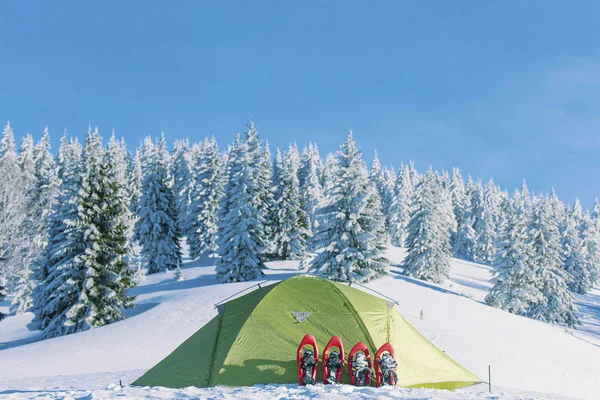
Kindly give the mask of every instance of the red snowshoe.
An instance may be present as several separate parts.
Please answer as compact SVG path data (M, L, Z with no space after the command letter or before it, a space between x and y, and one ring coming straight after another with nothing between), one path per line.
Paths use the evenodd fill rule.
M344 351L341 339L337 336L333 336L326 346L323 352L322 362L323 376L323 384L335 384L340 383L343 369L344 357ZM337 347L337 351L333 350L330 352L331 347Z
M394 386L398 383L398 379L396 371L397 363L394 358L394 350L390 343L384 343L377 351L375 355L375 365L376 385L377 387L389 385Z
M297 351L297 364L299 385L301 386L309 384L314 384L316 381L316 377L318 361L318 350L315 338L311 334L305 335L300 344ZM311 346L313 350L304 349L305 346Z
M370 354L366 346L362 342L358 342L351 350L348 357L348 367L350 375L350 384L358 386L369 386L371 378L371 359Z

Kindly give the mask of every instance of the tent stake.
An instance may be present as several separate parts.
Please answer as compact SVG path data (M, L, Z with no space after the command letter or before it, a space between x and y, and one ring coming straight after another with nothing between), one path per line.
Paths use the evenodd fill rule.
M491 372L491 367L492 366L488 365L488 379L489 389L489 393L492 393Z

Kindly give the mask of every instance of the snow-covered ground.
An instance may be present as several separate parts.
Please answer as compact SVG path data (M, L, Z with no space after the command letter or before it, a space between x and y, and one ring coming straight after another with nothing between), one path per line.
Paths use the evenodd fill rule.
M26 329L32 315L12 316L0 323L0 397L7 398L244 398L260 399L285 398L333 398L488 399L558 399L575 398L598 399L600 391L600 290L576 298L583 326L572 332L559 327L512 315L485 305L483 299L490 285L490 267L453 259L450 280L442 286L403 277L395 266L389 276L366 285L399 301L398 311L428 339L469 370L487 381L488 365L492 368L493 396L487 393L487 385L483 384L453 392L418 389L382 388L355 388L347 386L298 388L294 385L271 385L246 388L189 388L178 390L126 386L163 358L216 314L215 303L247 287L253 283L217 285L211 259L205 259L186 264L181 281L175 281L172 272L147 277L133 292L137 295L136 308L127 311L128 318L118 323L73 335L36 342L38 334ZM269 262L266 280L277 281L298 273L297 262ZM402 249L391 248L387 254L394 263L399 264L405 255Z

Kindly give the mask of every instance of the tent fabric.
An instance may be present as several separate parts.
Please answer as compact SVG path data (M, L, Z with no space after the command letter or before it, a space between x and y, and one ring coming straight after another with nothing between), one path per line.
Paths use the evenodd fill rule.
M297 347L305 334L309 333L316 337L320 352L333 335L340 336L347 351L359 341L366 344L373 356L378 347L387 342L391 343L395 351L399 386L453 389L481 382L479 378L463 368L419 334L394 308L390 308L385 300L347 285L311 276L297 276L255 291L226 303L222 314L217 316L136 381L134 385L179 388L190 386L205 387L218 385L235 386L275 383L297 383L297 373L295 357ZM310 313L300 323L292 313L300 311ZM349 383L348 373L344 371L342 383Z

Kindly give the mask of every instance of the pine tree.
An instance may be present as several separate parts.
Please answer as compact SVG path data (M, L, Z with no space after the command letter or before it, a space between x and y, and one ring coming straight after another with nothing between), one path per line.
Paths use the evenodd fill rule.
M192 184L192 178L190 160L190 155L189 140L175 141L173 148L173 161L172 165L173 189L176 199L179 231L184 232L188 231L185 225L188 219L187 216L191 200Z
M423 176L416 188L413 204L413 213L408 226L408 235L407 242L408 254L404 263L404 273L413 277L439 283L443 282L448 276L451 253L450 244L450 232L448 228L445 202L440 185L435 175L430 167Z
M27 134L22 140L17 161L20 167L23 174L23 178L25 190L28 191L35 185L36 176L35 178L35 165L34 144L33 139L31 135Z
M220 282L235 282L252 280L264 275L262 271L265 267L263 258L265 250L263 238L264 233L263 229L264 223L263 214L254 206L257 202L261 188L257 187L256 170L250 164L255 162L255 154L249 153L247 141L243 142L239 133L233 145L228 153L227 174L227 181L219 207L217 250L219 257L216 268L217 278Z
M484 189L480 183L476 185L471 198L472 204L473 225L476 235L473 258L474 261L485 264L492 264L494 257L494 251L495 231L496 219L492 205L489 199L491 192L488 188Z
M260 239L263 243L262 247L264 252L263 257L272 257L276 222L272 220L273 216L274 198L272 190L272 182L273 170L271 156L268 144L263 148L262 140L259 138L258 131L253 121L249 121L245 135L246 149L251 177L254 188L251 192L252 195L251 200L253 208L257 210L260 214L259 224L262 224L261 229L264 234Z
M43 337L48 338L78 332L113 322L123 318L122 308L132 307L132 298L125 293L133 285L125 264L126 250L126 225L122 223L123 211L127 209L125 202L121 197L114 169L108 163L98 131L87 133L83 159L82 175L75 170L64 173L61 188L61 196L66 196L63 202L57 202L50 217L52 236L43 253L42 262L46 275L40 289L36 294L34 323L43 330ZM76 162L76 154L71 161Z
M187 231L187 241L190 251L190 258L195 259L206 253L213 257L217 249L217 227L219 203L223 193L224 180L220 154L217 143L214 137L209 140L205 140L204 144L193 153L196 158L192 163L193 168L192 172L193 182L188 217L185 223Z
M142 193L142 181L143 177L141 157L141 149L137 149L133 158L129 158L128 171L128 175L127 191L129 194L129 198L130 210L133 215L134 223L137 214Z
M561 247L561 257L564 262L563 267L568 274L567 279L568 286L570 290L576 293L584 293L589 289L590 273L585 262L585 247L579 229L582 219L580 204L576 204L564 218L562 223L563 225L560 230L561 237L560 241Z
M23 177L18 164L14 136L10 123L7 123L0 141L0 273L6 281L8 293L12 294L17 288L19 280L27 271L28 266L24 264L23 258L25 250L30 246L28 238L23 236L19 233L27 211L26 193L23 182Z
M593 203L593 208L591 216L592 222L596 231L600 233L600 203L596 197L594 204Z
M383 255L383 244L380 236L382 220L377 214L381 212L380 200L376 190L369 181L367 171L360 152L354 141L350 132L337 154L337 161L331 188L326 193L326 206L320 209L319 220L328 221L320 225L313 239L315 243L314 248L320 252L311 262L309 270L333 280L365 282L386 274L389 262Z
M530 229L530 239L533 250L533 261L536 268L536 286L541 294L538 301L530 305L528 312L529 317L546 322L564 325L571 327L579 323L572 301L572 297L567 286L567 274L562 268L562 262L560 254L559 230L556 222L553 217L553 212L548 199L542 197L537 199L533 206L533 214Z
M179 277L182 260L179 242L180 234L177 223L177 211L174 193L170 184L168 169L168 160L165 154L166 150L164 138L155 145L154 154L150 156L142 184L142 195L139 206L138 217L135 228L136 238L142 248L141 253L149 274L170 270L174 270Z
M395 195L391 204L389 213L390 215L390 233L392 245L402 247L406 246L406 241L408 234L407 228L412 214L412 203L414 194L414 190L410 176L410 170L408 166L402 165L398 173L395 185Z
M518 315L527 316L531 305L537 302L541 295L537 283L536 268L532 244L529 235L528 228L530 217L526 200L519 191L515 191L505 222L501 226L496 245L497 249L493 264L494 269L492 281L493 287L484 300L490 305Z
M593 221L588 215L583 217L581 231L582 229L582 238L584 261L585 279L580 280L580 292L587 293L593 287L599 283L600 279L600 233L597 231Z
M276 198L275 208L276 212L276 229L274 239L274 252L278 259L285 260L302 260L306 255L305 247L309 234L309 220L304 209L301 207L300 198L300 190L298 176L298 171L300 164L300 159L296 146L292 145L283 157L283 166L279 174L278 196Z
M384 177L384 181L383 186L381 197L381 209L385 219L385 229L388 234L390 238L390 245L391 241L391 235L392 213L392 204L394 200L395 194L396 174L393 168L385 168L383 173Z
M32 305L32 290L36 283L31 281L31 277L37 276L36 270L42 252L48 241L48 236L46 231L47 219L52 211L53 204L58 193L58 180L54 158L50 151L50 140L48 128L46 127L40 140L34 148L34 162L35 174L34 185L29 189L26 217L19 229L20 236L28 238L29 246L21 251L21 261L24 269L21 275L23 284L20 289L19 296L13 299L13 309L19 312L28 311Z
M323 190L320 177L320 171L322 164L316 145L310 143L308 147L303 150L298 173L299 177L300 197L300 203L310 222L309 225L310 230L309 235L317 229L318 223L316 216L318 210L321 206L323 201ZM275 199L279 198L276 194Z

